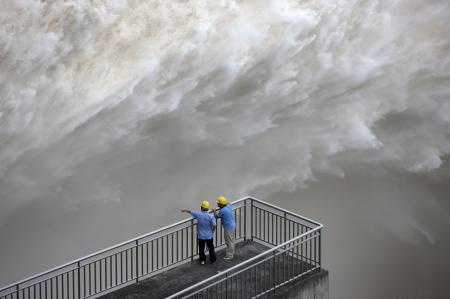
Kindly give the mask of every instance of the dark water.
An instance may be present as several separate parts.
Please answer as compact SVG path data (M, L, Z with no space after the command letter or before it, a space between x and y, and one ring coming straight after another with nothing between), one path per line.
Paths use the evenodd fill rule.
M330 298L448 298L450 291L448 280L450 276L450 204L449 200L450 192L449 180L437 180L430 177L386 172L378 175L369 175L365 166L348 172L343 179L325 175L319 176L319 181L311 184L309 188L290 192L281 191L270 195L269 200L287 208L320 220L325 226L323 243L324 265L330 272ZM371 166L372 170L380 168Z

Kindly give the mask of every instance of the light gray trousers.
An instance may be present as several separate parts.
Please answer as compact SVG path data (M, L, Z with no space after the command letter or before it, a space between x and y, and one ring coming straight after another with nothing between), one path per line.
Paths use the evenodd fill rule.
M235 253L235 231L234 229L228 230L224 229L224 235L226 247L226 256L231 257L233 257Z

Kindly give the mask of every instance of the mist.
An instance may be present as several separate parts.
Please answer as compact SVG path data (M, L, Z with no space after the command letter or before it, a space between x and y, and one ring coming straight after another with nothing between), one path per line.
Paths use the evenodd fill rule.
M282 205L330 226L324 241L325 266L330 269L332 298L358 298L369 293L375 298L443 298L448 291L438 278L450 273L450 263L442 251L448 248L449 206L448 199L450 135L450 2L446 1L402 0L392 1L215 1L101 1L51 2L6 0L0 11L0 240L0 286L181 219L180 208L197 206L200 201L222 194L234 199L250 194ZM436 280L417 275L400 276L411 265L434 265ZM387 282L386 269L373 265L391 265L396 275ZM424 292L413 292L412 283L425 281ZM377 257L362 255L362 249L372 254L377 247Z

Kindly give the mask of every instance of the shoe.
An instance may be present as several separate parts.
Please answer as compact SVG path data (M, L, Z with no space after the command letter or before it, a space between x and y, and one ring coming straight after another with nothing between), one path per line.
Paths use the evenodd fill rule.
M200 264L203 265L205 264L205 261L201 261Z
M226 256L222 259L228 260L233 259L233 256L229 257L231 256Z

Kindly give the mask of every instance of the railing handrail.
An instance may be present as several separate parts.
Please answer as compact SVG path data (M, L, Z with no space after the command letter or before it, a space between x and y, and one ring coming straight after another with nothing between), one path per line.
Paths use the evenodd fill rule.
M225 275L226 277L229 272L246 265L270 253L279 249L284 246L288 245L288 244L306 236L322 229L324 225L319 225L319 226L298 236L291 239L283 243L265 251L253 257L238 264L204 280L201 281L196 284L191 286L176 293L166 298L167 299L174 298L180 295L196 288L210 281Z
M245 198L252 199L255 201L262 203L275 209L286 213L300 218L307 221L319 226L322 226L323 228L323 224L319 222L313 220L303 216L287 210L276 206L266 202L250 196L249 196Z

